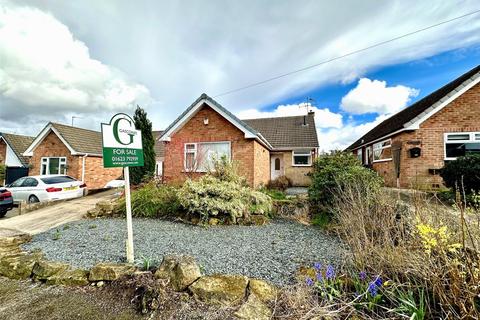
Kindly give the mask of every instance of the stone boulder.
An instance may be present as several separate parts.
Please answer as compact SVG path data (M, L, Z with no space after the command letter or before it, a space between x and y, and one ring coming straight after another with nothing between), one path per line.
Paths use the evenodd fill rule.
M21 251L20 245L27 242L31 241L31 235L19 231L8 229L0 229L0 257L5 256L9 256L16 255L20 254L22 250Z
M251 215L249 220L250 222L250 224L257 225L261 226L262 225L268 224L269 222L270 221L268 217L261 215Z
M111 216L114 214L115 208L115 203L111 201L107 200L103 200L97 203L96 202L95 208L88 210L86 216L92 218Z
M47 279L46 283L52 285L78 286L83 286L89 284L88 276L89 274L87 270L79 269L66 269L58 272L54 274Z
M103 263L99 263L92 268L89 275L89 281L111 281L116 280L125 275L129 275L134 273L135 267L131 265L127 264Z
M272 313L269 307L258 298L255 294L251 293L246 301L234 314L236 318L246 320L267 320L271 319Z
M0 260L0 275L7 277L11 279L25 279L30 277L32 273L33 268L36 262L40 260L40 256L33 254L18 254L20 255L7 256L3 256Z
M264 303L270 303L275 301L277 297L278 293L278 289L274 286L263 280L255 279L251 279L249 282L249 291L253 294Z
M41 261L36 262L32 270L34 279L43 280L45 280L54 275L62 271L69 269L69 265L65 263L42 260L39 260Z
M201 277L188 288L189 290L197 300L207 303L226 305L227 306L239 304L244 299L248 283L248 278L240 275L222 275L214 275Z
M196 280L201 277L201 271L194 258L189 256L177 256L169 255L164 258L160 266L154 275L158 278L168 279L170 283L175 291L183 291Z

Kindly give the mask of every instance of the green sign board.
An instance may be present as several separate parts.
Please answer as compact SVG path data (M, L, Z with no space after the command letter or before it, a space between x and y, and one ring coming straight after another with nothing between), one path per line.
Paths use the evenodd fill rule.
M103 163L105 168L116 167L139 166L143 166L144 162L143 149L142 144L141 131L135 129L134 122L127 114L120 113L113 116L108 124L104 123L101 124L102 133L103 155Z

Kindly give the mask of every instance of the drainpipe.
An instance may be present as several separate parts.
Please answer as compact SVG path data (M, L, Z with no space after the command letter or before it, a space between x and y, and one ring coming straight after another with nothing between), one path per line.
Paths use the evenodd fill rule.
M86 157L88 157L88 153L86 153L82 158L82 182L86 183L85 182L85 165Z

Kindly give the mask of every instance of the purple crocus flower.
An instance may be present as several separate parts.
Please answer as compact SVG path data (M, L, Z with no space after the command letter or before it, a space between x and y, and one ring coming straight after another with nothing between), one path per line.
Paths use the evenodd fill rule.
M322 265L318 262L315 262L314 265L314 269L318 272L322 269Z
M363 281L367 278L367 275L365 271L361 271L359 274L359 278L362 282Z
M382 278L381 280L380 276L377 276L374 282L377 287L381 287L383 283Z
M307 286L311 286L315 283L314 282L311 278L307 277L306 280L306 281Z
M375 297L378 293L378 288L376 284L374 283L376 282L371 282L368 287L368 291L372 297Z
M332 265L328 265L326 271L326 277L329 281L330 280L335 278L335 274L334 267Z
M317 281L322 282L323 282L324 278L323 279L323 274L320 272L319 271L316 275L316 277Z

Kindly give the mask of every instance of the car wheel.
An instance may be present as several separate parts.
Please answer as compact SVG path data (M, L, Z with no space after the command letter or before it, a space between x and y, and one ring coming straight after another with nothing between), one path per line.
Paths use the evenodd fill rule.
M35 195L31 195L28 199L28 203L38 203L39 201L39 200Z
M0 211L0 218L2 218L6 215L7 211L8 210L3 210L5 211Z

